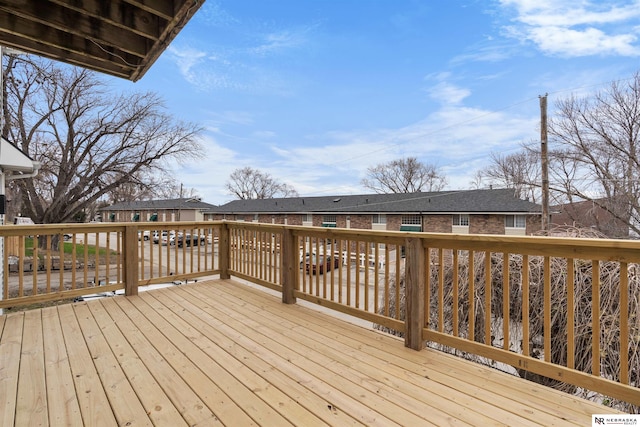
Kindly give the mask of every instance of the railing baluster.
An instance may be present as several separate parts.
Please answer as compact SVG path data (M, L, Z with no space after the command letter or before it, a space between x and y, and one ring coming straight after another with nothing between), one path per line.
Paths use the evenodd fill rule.
M64 269L65 265L64 254L64 247L63 236L59 234L57 237L58 241L59 265L59 280L57 288L57 291L60 292L64 289Z
M76 280L77 260L77 256L76 251L77 253L76 238L76 233L73 233L71 240L71 252L72 256L71 261L71 288L72 290L76 289Z
M475 271L474 264L475 252L469 249L468 254L468 296L469 312L468 319L469 317L468 335L470 341L475 341Z
M530 296L529 259L528 255L522 255L522 279L521 277L522 288L522 350L524 355L529 356L530 354L530 300Z
M438 252L438 264L437 268L438 274L438 331L443 333L444 329L444 311L445 301L444 278L444 249L439 247Z
M452 333L455 337L459 335L459 315L458 311L459 285L459 271L458 273L459 265L459 250L453 250L452 265L453 270L452 283Z
M345 250L347 262L346 277L346 305L351 307L351 242L348 238L345 243L346 245L346 250Z
M369 300L369 284L370 254L370 243L367 241L364 242L365 247L364 262L365 262L364 271L364 311L370 311Z
M375 242L374 255L375 259L374 280L374 299L373 303L374 305L373 310L374 314L379 312L379 300L380 292L379 294L380 278L380 261L379 263L380 255L380 244L377 242Z
M502 314L503 324L503 347L506 351L510 349L510 276L510 266L509 268L510 254L507 252L503 252L503 282L502 286L503 302Z
M33 248L32 257L33 279L33 286L34 288L33 295L37 294L38 281L39 259L38 246L39 239L39 235L33 235L32 240L32 250ZM9 275L5 275L5 279L7 279ZM5 290L7 288L5 284ZM7 271L9 270L4 270Z
M360 272L361 264L360 257L360 249L361 241L356 240L354 243L355 245L354 249L355 253L354 260L355 258L355 286L354 284L355 290L355 307L360 309Z
M600 340L601 336L600 319L600 262L597 260L592 260L592 298L591 302L592 316L592 374L598 376L600 375Z
M575 268L574 259L568 257L567 262L567 367L571 368L575 368L575 287Z
M629 271L627 262L620 262L619 266L620 272L620 320L620 368L619 381L623 384L629 384L629 350L628 352L629 344Z
M395 293L395 319L400 319L400 303L401 299L400 295L401 283L401 273L400 275L401 267L401 246L397 245L395 247L396 256L395 275L396 280Z
M89 280L88 275L89 271L88 266L89 268L89 261L88 254L89 250L88 239L89 234L86 231L84 234L84 254L83 252L84 257L84 261L83 282L83 287L87 288ZM97 269L97 265L93 267Z
M545 255L544 259L543 278L544 300L543 306L544 320L543 335L544 333L544 360L550 363L552 350L551 343L551 274L550 257Z
M484 335L484 343L488 346L492 346L491 315L492 286L491 257L491 251L484 251L484 257L485 291L484 324L485 330Z

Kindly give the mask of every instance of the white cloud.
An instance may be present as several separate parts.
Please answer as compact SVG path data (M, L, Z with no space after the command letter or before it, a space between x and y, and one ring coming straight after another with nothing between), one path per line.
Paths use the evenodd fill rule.
M181 74L188 80L192 79L194 74L193 72L193 68L200 63L207 57L206 53L195 48L185 47L178 48L171 44L167 49L170 58L175 62L179 69Z
M275 53L280 53L292 49L298 48L305 44L306 40L306 30L281 30L283 31L274 32L263 35L261 42L258 46L253 47L249 49L252 53L263 56Z
M445 105L459 105L464 99L468 97L471 93L468 89L457 86L449 81L447 80L451 77L450 73L442 73L434 75L430 75L425 78L427 81L434 80L437 82L426 90L432 99L436 100L439 103Z
M266 130L259 130L253 132L252 135L253 136L260 139L271 139L276 137L277 135L275 132Z
M623 56L635 56L640 55L640 46L633 45L637 40L636 36L631 34L613 35L607 35L603 31L593 28L589 28L579 31L561 27L541 27L539 28L532 28L529 32L527 38L537 44L542 51L552 54L564 55L571 57L605 54L613 54Z
M362 193L369 191L359 185L368 167L402 157L415 156L422 162L436 165L447 177L450 189L468 188L476 171L488 164L487 152L514 152L520 149L522 143L538 137L538 118L526 118L456 105L448 105L429 115L420 121L399 129L380 129L364 132L332 132L322 135L309 136L308 145L289 148L275 147L271 148L278 160L276 166L281 176L290 177L290 183L303 195Z
M640 2L636 0L603 3L599 2L567 0L501 0L500 4L509 10L515 11L512 25L504 26L505 34L523 41L533 42L539 49L548 54L571 57L596 55L640 56L640 46L638 42L639 30L635 23L640 16Z
M253 124L253 118L251 114L245 111L227 110L226 111L214 112L212 111L208 113L210 122L215 125L218 126L225 124L249 125Z

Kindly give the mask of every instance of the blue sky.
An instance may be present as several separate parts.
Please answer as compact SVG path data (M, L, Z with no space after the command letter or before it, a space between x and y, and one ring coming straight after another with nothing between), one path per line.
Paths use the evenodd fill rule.
M202 142L205 149L200 159L175 167L175 174L185 187L194 188L207 203L221 204L233 199L223 187L233 169L248 166L262 170L307 196L368 193L359 183L370 166L410 155L435 166L448 178L448 189L470 189L474 174L489 163L491 152L506 154L518 151L522 143L539 140L540 95L549 93L549 112L552 116L555 101L572 95L585 96L604 89L614 80L627 79L640 69L640 0L601 1L552 0L208 0L148 72L137 84L114 79L114 86L126 90L152 90L162 95L173 115L205 126Z

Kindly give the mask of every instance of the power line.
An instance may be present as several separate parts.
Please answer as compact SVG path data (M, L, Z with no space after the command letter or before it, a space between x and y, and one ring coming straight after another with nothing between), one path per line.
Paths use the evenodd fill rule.
M450 129L454 129L458 127L478 120L513 108L535 100L539 97L531 97L511 104L501 108L496 109L474 117L454 123L450 125L427 132L415 137L401 140L395 143L391 143L384 147L377 150L369 151L366 153L336 161L335 164L340 164L359 159L364 158L376 153L382 152L394 147L423 138L437 134ZM547 93L547 95L553 95L606 85L632 80L635 77L630 77L617 79L569 89L563 89Z

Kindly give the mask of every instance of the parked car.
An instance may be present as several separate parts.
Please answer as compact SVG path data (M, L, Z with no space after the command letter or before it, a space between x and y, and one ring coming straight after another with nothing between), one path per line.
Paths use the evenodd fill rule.
M177 237L174 242L178 247L182 247L184 245L188 246L186 247L193 246L198 246L202 240L204 243L204 239L202 239L197 235L193 235L189 234L183 235L181 232Z
M308 259L306 263L306 274L322 274L340 266L340 262L339 258L331 255L322 255L318 256L314 255Z
M138 231L138 238L139 242L141 240L147 241L150 240L151 235L151 231L149 230L146 230L142 231Z
M175 243L175 232L171 231L163 231L161 235L160 241L163 246L172 245L176 244Z

